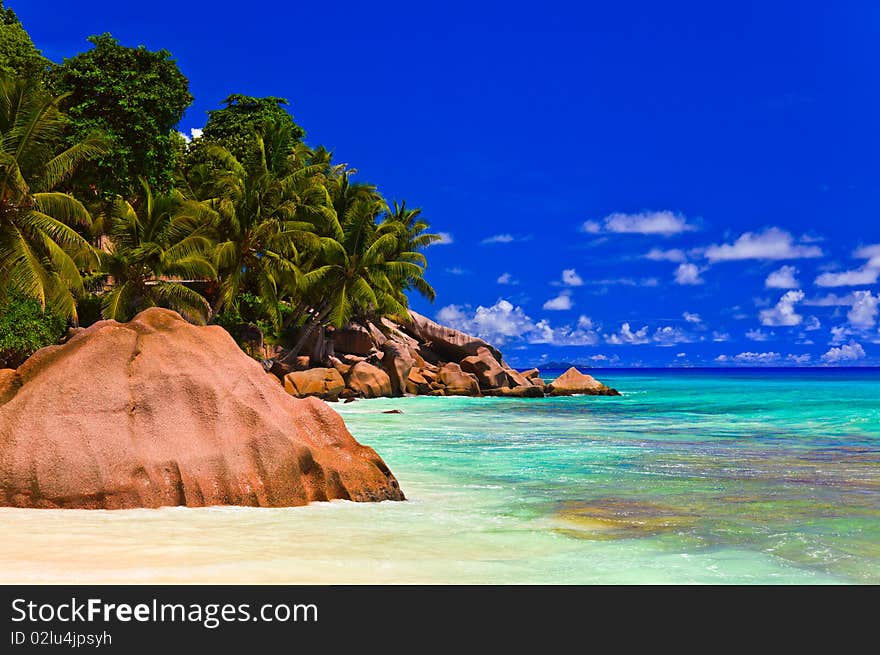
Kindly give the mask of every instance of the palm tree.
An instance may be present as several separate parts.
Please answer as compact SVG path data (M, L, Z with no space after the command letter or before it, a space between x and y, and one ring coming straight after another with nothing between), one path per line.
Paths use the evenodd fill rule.
M176 310L192 322L204 324L210 316L210 306L204 297L183 283L215 278L216 271L210 260L212 217L205 207L187 200L178 192L155 196L146 180L141 180L142 195L135 204L117 197L106 223L110 225L108 246L100 253L101 270L112 278L112 288L101 297L104 317L122 321L128 321L138 312L149 307L160 306Z
M410 262L419 266L420 270L418 274L413 274L398 281L403 290L414 290L433 303L436 295L434 290L423 277L424 272L427 267L427 259L420 251L434 243L438 242L442 239L441 235L426 232L430 227L426 220L420 219L421 213L421 208L407 209L405 200L399 204L395 201L392 208L388 208L385 221L400 226L398 245L393 254L392 259Z
M403 224L390 221L377 225L377 219L387 208L383 201L362 196L348 204L343 220L339 223L341 238L321 237L322 250L319 259L322 263L303 275L300 288L310 300L311 311L298 339L284 361L297 356L313 331L324 323L341 328L355 318L387 317L400 321L408 322L407 302L402 283L408 280L421 279L423 268L409 259L412 253L399 253L400 243L405 231Z
M86 229L92 219L84 205L70 195L56 190L76 169L80 163L106 152L106 142L98 136L91 137L59 152L58 145L66 123L57 103L64 97L54 98L23 80L1 78L0 83L0 292L7 288L19 291L38 300L43 307L50 303L58 313L77 321L75 295L82 291L83 284L80 270L95 264L95 254L88 241L76 228Z
M213 250L213 260L218 272L220 287L214 306L215 313L226 307L235 307L242 291L254 292L261 300L268 317L277 328L282 324L279 304L297 286L300 273L298 263L302 253L320 246L315 226L326 224L333 216L322 175L323 165L309 163L309 151L303 146L285 150L284 126L269 124L263 134L256 135L256 156L241 163L220 145L207 145L205 152L210 161L189 171L184 186L193 199L201 200L217 214L217 243Z

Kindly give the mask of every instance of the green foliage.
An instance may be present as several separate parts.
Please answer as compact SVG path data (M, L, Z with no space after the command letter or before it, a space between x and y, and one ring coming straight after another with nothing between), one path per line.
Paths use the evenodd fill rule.
M134 204L117 197L109 216L104 222L109 226L109 242L100 254L100 270L112 278L114 287L102 295L102 311L106 318L127 321L144 309L155 306L174 309L194 323L205 323L210 313L210 308L203 296L184 283L189 280L201 281L213 279L216 272L208 257L213 243L209 235L213 217L203 206L186 200L178 193L154 195L149 185L142 179L142 193Z
M41 348L57 343L66 330L66 320L56 312L41 307L40 303L19 293L14 292L7 295L5 301L0 301L0 368L16 368L28 357Z
M0 1L0 75L7 76L15 76L34 81L41 81L49 67L50 63L35 46L12 9L2 7L4 2Z
M86 231L91 224L91 216L82 203L70 195L54 191L55 187L67 180L83 162L106 152L104 140L92 135L63 149L59 145L65 122L57 100L28 80L0 78L0 294L6 287L37 299L41 305L51 304L64 315L76 319L74 296L82 292L83 286L80 270L95 264L95 254L89 243L77 230Z
M110 138L111 150L77 179L79 193L86 193L91 187L107 198L116 194L127 197L137 191L139 178L146 179L153 188L166 191L172 184L177 154L180 150L179 137L174 128L193 99L188 89L188 82L167 50L151 51L142 46L134 48L124 46L108 34L88 38L95 48L67 59L53 71L53 80L57 89L69 93L65 103L71 122L71 139L76 140L99 129Z
M240 94L232 94L223 101L227 105L223 109L208 111L209 119L203 131L202 138L207 142L213 142L222 146L240 161L244 161L254 154L255 134L267 134L270 125L283 133L284 142L279 144L279 151L290 151L305 135L303 129L295 123L293 117L282 107L289 104L286 99L275 97L252 97Z
M78 299L77 304L78 319L80 327L87 327L102 319L102 300L101 296L95 293L89 293Z

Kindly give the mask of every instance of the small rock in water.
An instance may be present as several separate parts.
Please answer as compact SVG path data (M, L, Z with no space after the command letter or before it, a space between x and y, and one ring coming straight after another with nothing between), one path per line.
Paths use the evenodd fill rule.
M385 414L403 414L403 411L398 409L393 409L391 410L386 410L381 413Z

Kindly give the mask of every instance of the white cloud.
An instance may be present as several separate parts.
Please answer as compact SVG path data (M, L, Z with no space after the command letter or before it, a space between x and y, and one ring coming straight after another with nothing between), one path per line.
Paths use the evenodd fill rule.
M654 248L644 255L644 258L654 261L665 261L678 263L686 261L686 256L683 250L677 249L663 250L658 248Z
M182 132L177 133L184 139L186 143L191 143L193 140L201 138L203 134L203 128L190 128L190 134L188 135Z
M448 245L454 243L454 239L452 234L448 232L439 232L435 233L441 238L439 240L434 242L432 245Z
M623 323L619 332L605 336L605 341L610 344L617 345L637 345L650 343L650 338L647 337L648 327L646 326L633 332L629 323Z
M501 345L508 341L527 335L535 329L533 322L523 311L521 307L515 306L506 300L500 299L491 307L478 306L473 315L469 316L460 305L449 305L439 310L436 316L438 322L470 334L477 336L497 345Z
M567 291L562 291L559 295L546 301L543 306L543 309L556 311L572 309L573 304L570 295Z
M862 286L875 284L880 276L880 268L874 268L866 266L859 269L837 272L827 272L820 275L816 278L815 282L816 286L825 287Z
M575 269L566 269L562 271L562 280L564 285L571 286L583 286L583 279L577 274Z
M770 227L761 232L747 232L742 234L731 244L713 245L706 249L705 256L712 263L730 261L755 259L764 260L778 260L821 257L823 253L820 247L795 243L791 234L776 227Z
M727 333L717 331L713 331L712 336L712 340L715 342L725 342L730 340L730 335Z
M760 311L760 318L762 325L769 326L794 326L798 325L802 322L803 317L796 313L795 306L798 302L802 301L804 297L803 291L799 290L795 291L789 291L784 294L773 308Z
M870 268L880 268L880 244L874 244L872 245L864 246L856 250L853 256L857 258L868 259L866 266Z
M701 316L698 314L685 311L682 315L685 320L690 323L698 324L702 322Z
M759 329L753 329L746 332L745 335L747 339L760 342L767 341L775 337L775 333L771 332L765 332Z
M448 274L459 276L468 274L468 271L459 267L451 267L445 269Z
M742 352L732 357L725 355L721 355L715 358L715 361L722 362L728 362L752 364L771 364L777 362L782 358L779 352Z
M852 305L854 301L854 297L852 293L845 296L838 296L833 293L823 296L804 300L803 304L810 306L845 306Z
M497 278L497 284L508 285L514 285L519 283L514 279L510 273L505 272Z
M836 326L831 328L831 344L839 344L845 342L848 337L852 335L852 330L845 326L841 325L842 326Z
M654 333L652 340L660 346L672 346L681 343L688 343L693 340L680 328L669 326L658 327Z
M822 325L818 318L814 316L810 316L807 320L804 326L804 331L813 331L821 329Z
M484 339L496 345L520 341L535 344L544 344L574 346L596 345L599 341L600 337L591 320L585 315L580 316L575 326L565 325L555 328L546 320L535 322L519 307L504 299L500 299L490 307L479 306L471 313L470 308L457 305L448 305L437 312L436 320L440 323Z
M480 242L485 245L492 244L506 244L516 242L527 241L531 239L531 236L527 235L524 236L520 235L514 235L506 233L489 236Z
M806 354L798 355L790 354L786 356L786 360L794 363L798 365L802 365L808 363L811 359L811 354Z
M795 277L798 271L796 267L786 265L769 274L765 281L765 288L788 289L795 289L800 287L800 283Z
M680 352L676 354L676 358L683 358L687 356L688 355L684 352Z
M704 283L704 281L700 276L702 270L694 264L690 263L682 263L677 268L675 272L675 282L680 285L699 285Z
M684 216L670 211L647 211L633 214L615 212L605 217L601 222L593 221L586 221L582 226L582 231L594 234L604 232L623 234L633 234L669 236L698 229L693 225L688 223Z
M539 321L535 326L535 330L529 337L530 343L543 343L555 345L580 346L587 345L596 345L599 341L599 334L592 328L592 323L588 318L581 316L576 328L572 329L568 324L554 329L546 319Z
M822 356L822 360L827 363L837 363L849 361L855 361L864 358L866 355L862 346L858 342L852 341L839 347L832 347Z
M871 328L876 324L878 312L878 304L880 304L880 295L875 296L869 291L858 291L853 293L854 301L850 310L847 314L847 318L850 324L857 328Z

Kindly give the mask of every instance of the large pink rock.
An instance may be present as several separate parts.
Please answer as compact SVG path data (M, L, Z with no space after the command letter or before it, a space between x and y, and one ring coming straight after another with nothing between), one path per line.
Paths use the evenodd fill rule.
M508 386L508 375L489 350L488 348L482 346L477 348L476 354L462 359L460 363L461 369L465 372L474 374L478 381L480 387L484 389L504 387Z
M458 363L447 363L440 368L438 378L439 382L446 387L443 390L445 395L476 396L480 395L480 388L476 377L472 374L464 372Z
M364 501L404 499L399 485L379 455L351 437L340 416L318 398L294 399L266 375L261 365L244 354L222 327L194 327L170 310L154 308L144 311L127 324L104 320L77 334L67 344L41 349L14 372L4 371L0 377L0 505L20 507L110 509L175 505L199 506L214 505L288 506L337 498Z
M374 346L373 339L369 330L359 325L353 325L346 328L335 330L332 334L332 341L336 352L358 355L366 355L370 353Z
M384 370L365 361L354 364L345 379L348 387L357 395L366 398L374 398L384 396L390 396L392 392L392 386L390 378Z
M392 392L396 395L402 395L406 390L408 376L414 365L415 359L407 344L389 338L382 347L383 356L382 364L390 379L392 386Z
M620 395L618 391L603 384L591 376L581 373L576 368L572 367L555 380L546 388L549 395L554 396L563 396L579 394L592 395L606 395L613 396Z
M312 397L312 396L328 400L336 400L345 387L343 377L336 368L314 368L309 370L292 372L284 376L284 388L289 394L299 398Z

